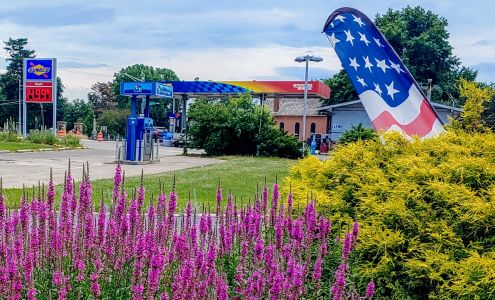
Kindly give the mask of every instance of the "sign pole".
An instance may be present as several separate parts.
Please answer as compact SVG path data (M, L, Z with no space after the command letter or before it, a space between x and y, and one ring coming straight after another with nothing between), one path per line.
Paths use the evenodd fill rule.
M22 94L23 90L22 87L22 81L23 80L19 79L19 84L18 101L19 99L18 108L18 119L17 134L20 135L22 134Z
M23 103L23 133L23 137L26 138L27 138L27 104L24 100Z
M53 80L52 78L53 86L52 84L53 90L53 115L52 119L53 119L52 129L54 134L56 135L57 133L57 99L58 101L57 92L57 82L58 84L57 77L57 62L55 58L54 57L52 66L53 70L52 72Z
M23 95L22 100L23 98L22 105L22 110L23 114L22 121L23 119L22 128L22 134L24 139L28 138L27 137L27 114L26 91L26 78L27 60L25 57L23 60L23 89L22 93Z

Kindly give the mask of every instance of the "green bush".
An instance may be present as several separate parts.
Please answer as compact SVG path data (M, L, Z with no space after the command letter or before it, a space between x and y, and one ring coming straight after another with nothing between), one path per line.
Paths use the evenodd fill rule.
M360 122L359 124L355 126L353 125L350 130L346 130L342 135L339 141L343 144L354 142L361 140L366 140L377 139L378 135L377 137L376 131L370 128L364 128L362 124Z
M265 156L296 157L300 156L298 140L275 128L272 115L265 109L255 104L250 95L241 95L241 96L229 99L197 99L189 108L191 143L193 147L204 149L208 155L254 155L258 153Z
M378 287L377 299L495 299L495 158L495 133L470 133L449 131L438 137L422 141L417 139L409 141L399 134L387 134L383 136L384 142L376 140L354 142L338 147L328 161L320 161L313 157L302 160L292 168L285 184L286 189L291 184L295 199L303 199L311 194L316 198L321 210L327 212L334 221L334 226L345 226L355 218L359 220L363 233L357 249L359 278L366 278L361 284L361 288L372 278Z
M60 144L61 144L67 147L71 147L72 148L81 146L81 143L79 138L75 135L71 134L67 134L60 139Z
M27 140L32 143L39 144L41 144L54 145L58 143L58 140L55 134L51 131L50 131L31 130L27 136Z
M0 131L0 141L5 142L18 142L19 140L19 138L16 133L12 131L8 131L4 132L5 131Z

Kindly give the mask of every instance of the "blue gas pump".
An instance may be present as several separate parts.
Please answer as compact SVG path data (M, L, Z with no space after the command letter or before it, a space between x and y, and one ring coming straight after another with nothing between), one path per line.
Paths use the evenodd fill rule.
M173 98L173 92L172 87L158 82L122 82L120 88L120 94L126 96L131 96L131 113L128 118L127 122L126 143L126 161L146 161L151 159L152 143L152 133L154 130L154 123L152 118L150 118L150 98ZM140 98L145 101L144 112L142 116L137 114L137 99Z

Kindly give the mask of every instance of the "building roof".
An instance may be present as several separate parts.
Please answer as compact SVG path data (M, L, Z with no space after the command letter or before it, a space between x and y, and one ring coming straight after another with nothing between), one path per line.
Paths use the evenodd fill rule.
M167 81L166 84L173 86L173 91L175 95L204 96L235 95L241 93L275 95L283 97L302 97L304 93L304 81ZM324 99L330 99L330 87L319 81L308 81L308 96L317 97Z
M343 102L345 103L340 103L332 105L324 106L318 108L318 111L331 111L335 108L343 107L352 105L357 104L362 104L362 100L352 100L354 101ZM432 106L436 108L448 109L454 111L461 112L464 110L461 108L459 108L442 104L434 102L431 102Z

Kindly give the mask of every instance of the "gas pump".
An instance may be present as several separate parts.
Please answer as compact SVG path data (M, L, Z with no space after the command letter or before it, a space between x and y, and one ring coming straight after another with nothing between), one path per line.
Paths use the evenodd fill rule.
M150 162L158 160L158 143L154 143L153 137L154 125L153 119L150 116L150 98L173 98L173 92L172 87L158 82L122 82L120 89L121 95L127 96L131 96L131 113L127 120L127 125L125 147L125 160L119 159L125 162L133 163L142 162ZM137 112L137 101L139 97L144 105L144 112L138 116ZM120 155L115 156L120 158Z

